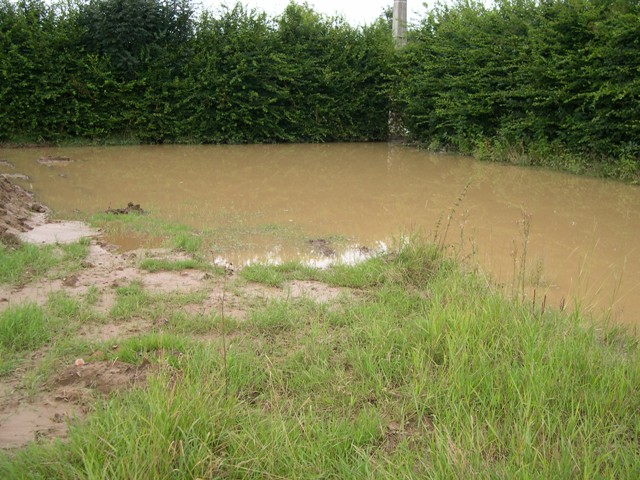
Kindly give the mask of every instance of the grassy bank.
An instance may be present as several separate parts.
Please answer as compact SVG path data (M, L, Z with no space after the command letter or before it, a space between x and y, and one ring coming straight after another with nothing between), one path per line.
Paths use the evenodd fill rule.
M476 142L472 150L473 156L479 160L515 164L513 165L542 167L580 175L614 179L629 183L638 184L640 180L640 162L630 154L623 154L609 157L603 156L573 153L558 145L554 146L544 142L535 143L528 145L510 143L503 140L494 139Z
M45 378L56 362L69 363L76 356L98 352L96 359L152 366L146 385L93 400L87 419L72 424L68 439L37 444L0 455L0 478L438 478L594 478L637 478L640 474L640 349L636 338L614 328L592 325L577 312L559 312L508 299L483 277L443 257L436 247L414 242L399 251L353 266L320 271L297 265L251 267L223 283L228 293L256 281L287 289L293 279L312 279L343 288L343 295L324 303L310 298L266 298L249 302L243 319L222 318L219 311L191 314L183 306L203 301L198 295L150 295L137 284L118 288L115 306L104 316L92 314L91 298L54 298L44 307L29 306L4 312L0 320L3 348L20 355L46 344L45 364L35 364L30 379ZM162 326L129 338L90 343L68 338L68 326L76 322L114 322L130 318L166 319ZM40 325L52 320L55 329L34 328L34 336L11 340L6 332L15 315L27 315Z

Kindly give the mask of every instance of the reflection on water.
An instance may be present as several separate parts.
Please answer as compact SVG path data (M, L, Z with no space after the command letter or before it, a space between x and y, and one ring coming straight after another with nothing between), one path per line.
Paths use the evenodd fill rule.
M502 283L509 287L524 246L522 219L529 214L532 228L528 239L526 282L536 287L538 299L546 293L549 303L558 305L562 298L578 298L584 307L614 308L616 317L628 322L640 322L640 256L637 248L640 231L640 188L623 184L533 169L483 163L465 157L432 154L392 144L335 144L327 145L160 146L18 149L0 150L0 157L16 165L8 172L29 175L27 185L62 217L75 211L94 212L138 202L155 216L208 230L233 231L220 255L239 265L251 261L314 258L305 240L340 235L348 240L344 246L369 247L421 228L430 236L439 221L441 235L448 223L447 242L465 245L466 252L476 247L479 261ZM36 163L37 157L62 155L77 160L69 164L49 166ZM278 229L293 228L301 234L274 238L264 227ZM450 222L448 214L469 182L469 187Z

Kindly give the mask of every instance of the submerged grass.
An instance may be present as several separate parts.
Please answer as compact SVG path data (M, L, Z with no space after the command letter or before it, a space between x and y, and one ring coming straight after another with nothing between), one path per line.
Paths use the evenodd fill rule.
M201 259L212 253L220 254L243 247L247 247L266 240L270 244L279 243L285 240L303 243L305 238L300 229L290 225L281 225L269 223L260 223L255 219L248 220L243 216L222 211L217 217L216 226L212 228L201 230L182 224L173 223L157 216L152 213L119 215L107 213L99 213L83 218L93 226L101 228L109 235L138 235L149 240L149 243L182 251Z
M186 298L165 298L162 310L173 327L170 334L154 334L123 340L116 351L107 351L108 358L137 364L151 356L161 360L146 386L99 401L88 421L73 424L67 441L39 444L0 456L0 478L420 478L638 478L640 474L640 348L637 338L621 330L595 324L575 312L544 311L497 291L481 275L467 271L444 257L439 248L413 241L396 252L360 264L320 271L294 264L277 267L250 267L244 278L277 285L290 278L311 278L337 285L357 286L362 291L350 301L323 305L308 299L271 300L252 309L246 321L231 324L235 332L225 345L226 361L220 339L201 343L192 334L213 331L220 326L216 315L189 316L180 310ZM120 288L111 318L158 316L154 304L163 303L134 284ZM72 316L72 308L59 308Z

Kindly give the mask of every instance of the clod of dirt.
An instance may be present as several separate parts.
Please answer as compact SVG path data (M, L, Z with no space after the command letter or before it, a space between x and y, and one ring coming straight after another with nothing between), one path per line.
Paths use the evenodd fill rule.
M331 248L330 243L328 240L320 238L321 239L312 239L308 241L314 251L319 254L326 257L332 257L336 255L335 249Z
M39 163L46 166L64 166L75 161L65 156L44 156L46 157L41 157L36 161Z
M77 275L69 275L63 279L63 285L67 287L75 287L78 283L78 279Z
M15 165L9 161L4 159L0 159L0 166L2 167L15 168Z
M117 215L133 213L139 214L143 214L145 213L140 204L134 204L130 201L127 206L128 207L114 209L108 208L105 213Z

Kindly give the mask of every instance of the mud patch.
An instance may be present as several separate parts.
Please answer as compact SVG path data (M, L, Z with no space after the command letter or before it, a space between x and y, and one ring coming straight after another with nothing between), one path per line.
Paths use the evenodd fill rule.
M165 272L145 273L142 277L142 284L143 288L149 291L159 293L182 292L192 292L201 289L206 276L203 272L195 270L186 270L178 272Z
M99 231L90 227L83 222L71 221L65 221L67 222L49 223L39 225L29 231L19 233L18 238L24 242L36 244L62 244L73 243L85 238L96 237L99 233Z
M307 298L319 303L324 303L332 301L344 294L345 290L340 288L330 286L321 282L311 281L292 281L284 289L291 298Z
M13 392L13 402L9 392L3 399L3 404L0 414L0 449L12 449L21 447L33 441L48 438L57 438L66 436L69 422L73 419L83 418L88 401L94 397L96 392L106 395L136 386L144 386L149 369L149 363L137 366L117 361L95 361L79 367L73 366L65 368L46 385L48 393L32 401L17 397L17 393Z
M0 298L5 299L0 301L0 311L13 305L30 302L40 305L45 304L50 294L63 289L63 284L62 280L48 280L17 287L13 287L6 285L0 285Z
M67 422L78 414L77 408L70 403L50 400L19 405L14 411L0 415L0 449L11 449L21 447L32 441L45 438L64 437L67 432Z
M111 340L118 341L141 334L150 330L153 328L153 323L149 321L137 320L120 323L110 323L102 325L93 325L87 326L81 334L83 336L94 341L98 341L102 342Z

